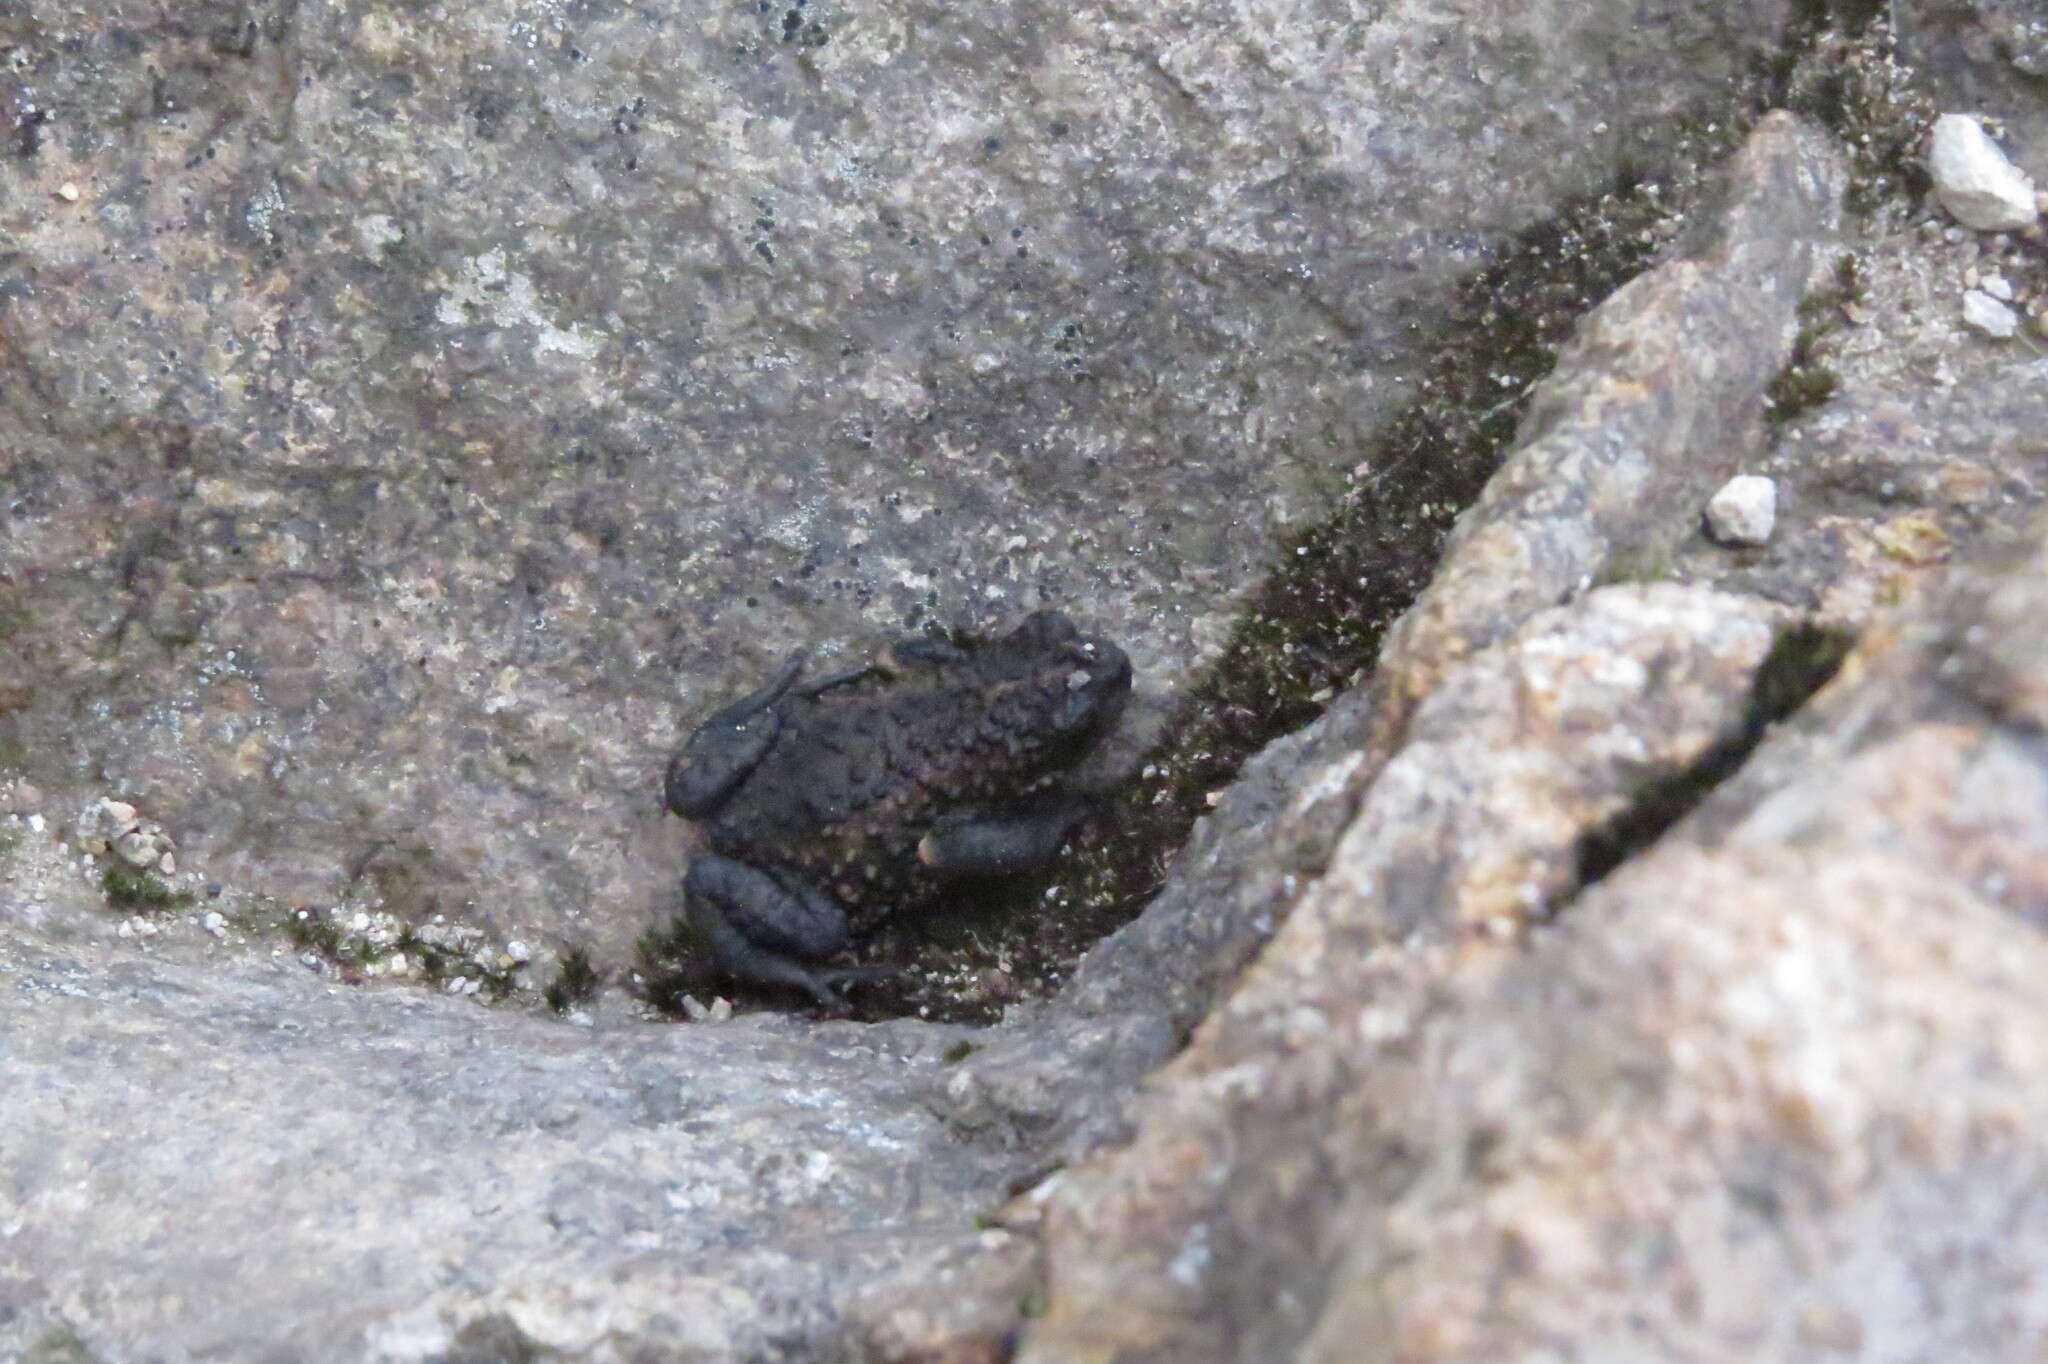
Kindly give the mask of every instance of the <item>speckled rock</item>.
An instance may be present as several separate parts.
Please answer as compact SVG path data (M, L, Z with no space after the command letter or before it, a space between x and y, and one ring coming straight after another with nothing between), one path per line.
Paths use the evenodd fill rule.
M1213 816L1198 825L1160 896L1140 919L1096 948L1060 999L1018 1029L997 1028L987 1047L956 1070L939 1100L966 1128L1031 1133L1066 1129L1080 1146L1119 1124L1115 1095L1169 1055L1283 918L1304 883L1321 872L1366 787L1396 747L1410 710L1461 657L1517 629L1536 610L1583 590L1598 575L1627 576L1697 529L1700 504L1747 451L1762 447L1762 394L1786 354L1796 310L1834 232L1842 169L1824 139L1785 115L1765 119L1732 167L1726 201L1685 255L1641 276L1596 310L1538 392L1516 450L1454 533L1436 579L1388 638L1373 685L1338 699L1321 721L1251 761Z
M2048 185L2048 100L2042 100L2040 82L2048 76L2048 29L2034 0L1969 0L1951 4L1940 0L1900 0L1887 8L1897 21L1898 47L1903 66L1930 92L1940 108L1989 116L1999 121L2002 149L2037 186Z
M1397 392L1409 344L1395 323L1567 184L1600 182L1654 110L1739 64L1698 34L1770 31L1778 10L1437 7L1293 17L1261 48L1207 9L851 11L815 4L703 17L643 8L55 7L1 18L0 115L19 155L0 200L19 250L0 285L1 558L0 789L0 1357L465 1361L1122 1358L1870 1357L1998 1358L2040 1337L2044 1097L2040 1007L2048 548L1986 563L1972 544L2015 535L2048 488L2037 360L1963 336L1953 301L1972 269L2041 295L2025 244L1948 240L1903 217L1860 226L1864 296L1790 310L1827 251L1834 164L1808 131L1771 120L1687 251L1619 296L1565 359L1518 452L1583 481L1510 473L1462 534L1441 609L1317 725L1261 754L1187 847L1153 911L1099 950L1065 999L987 1032L724 1017L659 1029L609 995L559 1021L343 970L250 929L244 891L206 899L199 864L270 890L348 891L349 912L292 922L391 950L423 927L442 951L522 970L569 929L628 935L680 859L652 809L652 775L677 720L795 641L844 642L924 613L989 618L1035 596L1094 603L1162 678L1205 647L1257 531L1310 501L1284 472L1349 447ZM104 794L177 832L179 902L110 913L71 816ZM1839 681L1725 777L1759 727L1750 689L1794 621L1863 634ZM1753 556L1708 545L1696 513L1735 453L1786 491L1779 535ZM1831 395L1756 427L1768 380L1817 356L1837 369ZM1216 473L1167 509L1143 499L1165 467ZM1707 799L1675 828L1644 822L1645 792Z
M104 789L142 798L214 875L291 900L373 899L408 917L463 916L502 937L589 939L616 962L677 880L683 839L654 796L662 752L711 697L733 694L798 644L833 666L881 634L931 622L986 627L1054 601L1126 644L1144 681L1132 743L1161 692L1215 642L1276 527L1308 515L1379 416L1406 400L1405 378L1452 282L1567 196L1655 160L1668 115L1724 92L1784 24L1785 0L1735 4L1284 4L1256 25L1195 1L1107 10L1048 3L724 6L489 3L451 7L53 1L0 16L0 126L13 134L0 223L10 245L0 372L0 631L23 672L8 680L0 748L62 802Z
M323 982L289 959L186 962L172 945L147 959L88 941L60 946L0 912L0 1110L0 1358L32 1360L35 1343L72 1334L97 1358L367 1360L435 1359L485 1332L580 1359L616 1358L620 1342L657 1342L666 1361L766 1358L776 1341L827 1337L837 1295L956 1233L1013 1171L1000 1155L950 1143L919 1099L919 1073L942 1066L943 1029L801 1028L770 1016L699 1029L608 1019L587 1030L410 989L367 991Z
M1433 896L1437 928L1400 936L1385 915L1423 875L1455 887L1472 857L1422 859L1403 872L1372 825L1401 795L1390 764L1331 868L1240 987L1130 1114L1138 1138L1124 1151L1061 1175L1045 1199L1046 1311L1029 1325L1020 1359L1478 1360L1514 1357L1564 1341L1581 1354L1663 1354L1677 1338L1702 1358L1803 1359L1826 1347L1871 1360L1919 1352L1990 1360L2027 1358L2048 1317L2026 1286L2047 1257L2048 1060L2034 979L2048 955L2033 916L2048 899L2048 774L2037 745L2048 644L2048 522L2003 561L1965 571L1947 590L1864 643L1834 687L1687 822L1577 899L1517 953L1454 932ZM1412 805L1454 827L1458 801ZM1444 684L1447 697L1493 657L1482 655ZM1603 593L1556 619L1593 618Z

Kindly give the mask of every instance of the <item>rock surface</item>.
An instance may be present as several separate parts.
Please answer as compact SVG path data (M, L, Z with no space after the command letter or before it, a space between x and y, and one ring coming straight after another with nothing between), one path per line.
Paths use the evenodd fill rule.
M1941 0L1900 0L1888 8L1897 21L1897 48L1903 64L1941 108L1989 116L2000 122L2003 151L2037 186L2048 185L2048 102L2041 99L2039 82L2048 76L2048 31L2033 0L1972 0L1956 5Z
M1311 516L1365 434L1397 404L1450 284L1557 203L1649 161L1664 116L1712 104L1784 26L1785 0L1636 4L1282 4L1257 27L1196 1L1096 10L1055 3L724 6L490 3L445 7L50 0L0 16L0 116L16 154L0 187L0 229L11 243L0 344L0 640L21 666L0 702L0 753L67 806L107 793L140 798L215 878L292 902L347 901L623 959L681 874L683 837L654 797L663 752L713 698L737 693L799 645L842 667L877 636L928 624L991 627L1052 601L1128 647L1152 706L1219 639L1275 528Z
M1136 483L1179 455L1293 508L1286 451L1348 448L1412 353L1394 320L1657 118L1596 121L1741 63L1707 37L1778 13L1557 9L1283 15L1263 49L1207 10L853 13L815 4L682 20L643 9L149 8L9 15L0 96L22 172L0 194L21 248L0 288L8 526L0 567L0 847L0 1356L13 1360L795 1360L2031 1357L2048 1242L2048 1058L2038 997L2048 916L2048 405L2038 356L1964 331L1958 292L1996 274L2025 308L2048 284L2029 244L1960 232L1896 198L1840 230L1841 159L1814 127L1762 123L1690 239L1589 318L1382 665L1218 795L1146 916L1100 946L1065 996L987 1031L743 1015L656 1026L613 989L552 1016L475 1002L540 967L565 923L628 932L679 859L619 822L680 714L785 643L899 623L898 573L927 574L942 610L1040 581L974 539L1008 508L1049 527L1055 596L1094 601L1162 669L1199 652L1257 532L1176 515L1126 563L1100 554ZM1702 533L1698 509L1737 466L1781 491L1771 542L1737 552ZM1028 204L1053 223L999 291L972 270L981 219ZM2009 6L1901 6L1914 43L1935 20L2016 71ZM1090 351L1033 369L1032 320L1057 303L1086 318ZM791 570L842 530L870 536L842 599ZM1250 374L1261 421L1222 437L1193 416ZM836 489L808 530L768 522L802 470ZM1405 198L1448 159L1514 192ZM265 928L238 881L323 892ZM860 513L881 469L909 455L906 502ZM1072 496L1061 440L1117 456ZM765 571L784 580L745 618L731 595ZM483 781L506 734L538 761ZM877 414L872 448L818 433ZM119 841L141 833L155 861L123 872ZM861 216L857 172L899 227Z
M1765 441L1760 415L1765 389L1787 354L1796 308L1833 235L1841 166L1822 138L1778 115L1758 129L1731 172L1726 206L1690 254L1639 277L1596 311L1532 401L1522 443L1452 535L1436 578L1389 636L1371 686L1338 701L1319 723L1253 762L1213 819L1196 829L1171 881L1141 919L1091 952L1068 991L1018 1030L997 1029L987 1048L950 1076L946 1099L957 1120L972 1128L1072 1129L1080 1140L1115 1116L1095 1078L1133 1081L1157 1064L1206 1012L1327 858L1358 800L1398 744L1409 712L1462 657L1519 628L1533 611L1582 590L1597 577L1649 563L1697 526L1699 506L1724 475Z
M1514 951L1471 929L1519 906L1486 855L1499 827L1462 828L1466 781L1431 788L1405 770L1429 762L1432 711L1479 689L1488 671L1576 655L1584 678L1615 678L1576 624L1609 609L1606 591L1531 625L1528 636L1456 672L1416 715L1412 746L1384 768L1323 877L1232 995L1127 1115L1138 1136L1127 1148L1059 1176L1042 1200L1048 1298L1019 1358L1474 1360L1514 1357L1566 1337L1584 1353L1804 1359L1825 1348L1868 1359L1915 1355L2024 1360L2048 1319L2027 1285L2048 1254L2048 1206L2037 1193L2047 1162L2048 1068L2032 974L2048 964L2048 771L2038 740L2048 708L2048 518L1987 563L1968 566L1898 619L1874 627L1835 685L1673 833L1568 904L1533 896L1560 920ZM1525 784L1533 769L1515 745L1483 732L1466 760ZM1486 713L1551 722L1526 680ZM1542 846L1517 829L1509 866L1540 879ZM1637 713L1608 695L1595 713L1626 728ZM1573 808L1535 790L1518 813ZM1666 674L1650 667L1640 699L1653 705ZM1597 764L1600 742L1571 754Z

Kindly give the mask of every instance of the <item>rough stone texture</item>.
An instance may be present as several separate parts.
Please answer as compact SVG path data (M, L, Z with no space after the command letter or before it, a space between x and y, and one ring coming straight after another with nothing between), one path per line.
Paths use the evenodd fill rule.
M709 188L479 261L472 292L418 282L497 239L460 237L512 202L544 208L549 160L570 102L591 83L719 74L644 10L467 11L444 40L418 14L123 9L73 73L132 79L123 101L77 98L53 124L25 117L16 79L67 47L46 15L0 79L20 163L7 211L90 212L108 232L80 110L143 150L172 147L180 100L235 91L213 161L161 174L134 195L194 192L194 225L79 255L76 300L21 270L2 284L10 661L0 739L62 740L0 755L0 1358L991 1359L2023 1358L2048 1325L2032 1285L2047 1263L2048 1036L2038 1003L2048 925L2048 414L2038 356L1963 333L1956 306L1967 279L1995 269L2031 300L2045 284L2026 250L1899 214L1859 226L1863 294L1827 302L1832 324L1810 350L1836 374L1833 395L1768 434L1741 424L1785 356L1796 265L1824 264L1831 159L1781 119L1755 141L1723 211L1718 240L1639 282L1589 328L1522 452L1579 423L1597 443L1698 413L1639 504L1597 481L1578 520L1499 495L1467 521L1458 614L1388 654L1397 689L1362 687L1267 753L1219 803L1151 913L1105 945L1063 1002L973 1037L907 1022L860 1029L758 1017L655 1028L606 997L583 1028L405 988L342 989L202 902L109 917L74 836L84 791L131 790L100 751L177 721L198 763L290 707L292 672L235 673L212 633L179 645L152 603L202 604L205 630L251 629L293 571L294 591L373 610L439 559L446 604L406 627L453 651L423 683L387 678L419 715L344 685L379 675L381 642L355 639L360 672L311 676L363 732L365 716L398 717L376 743L453 745L463 673L523 593L594 642L523 664L511 695L585 686L550 712L565 753L611 753L586 811L546 805L574 764L540 768L517 799L590 829L661 746L621 737L723 683L605 682L652 588L652 559L589 553L527 496L547 424L611 421L599 381L542 383L583 338L630 384L666 483L629 441L574 487L643 548L724 535L663 602L797 550L743 533L799 447L766 395L787 381L792 412L850 402L832 383L878 363L782 324L812 304L743 293L698 266L623 272L621 317L686 319L664 334L706 380L686 403L584 308L604 272L567 270L564 243L663 241L685 261L725 203ZM1136 195L1131 241L1178 241L1185 287L1103 346L1119 404L1155 358L1168 432L1201 285L1262 329L1275 374L1314 370L1258 270L1206 255L1223 220L1257 246L1258 183L1237 162L1198 163L1196 112L1247 83L1303 118L1364 82L1341 52L1306 76L1191 9L1094 19L1018 11L1016 31L1050 36L1006 69L985 13L930 14L906 30L899 105L1002 70L1110 90L1063 25L1157 34L1155 48L1119 49L1121 108L1183 110L1128 132L1107 122L1067 130L1160 154L1093 164L1117 191L1181 186L1187 215ZM1657 777L1721 748L1774 630L1804 619L1862 633L1842 676L1689 817L1592 885L1580 850ZM239 301L272 350L205 353L240 380L217 391L163 381L188 451L144 418L118 423L95 375L174 326L237 336ZM473 177L415 183L420 217L359 224L293 138L302 113ZM1773 543L1757 551L1714 545L1697 529L1734 432L1785 495ZM894 618L774 594L743 629L721 596L698 638L749 670L815 610L834 639ZM772 71L816 75L827 104L782 105L798 147L753 163L796 181L852 137L802 14ZM448 92L519 89L519 69L442 60L515 43L561 19L615 40L604 63L563 52L542 96L461 103ZM278 805L278 843L196 855L267 875L332 853L331 830L292 823L319 774L251 767ZM275 168L275 275L202 192L224 166ZM503 426L445 525L413 514L453 456L412 473L423 429L470 441ZM319 531L325 559L237 570L201 498L251 488L276 501L236 532L260 558ZM1002 197L959 144L931 134L910 211L958 209L962 184ZM923 289L966 279L877 246L843 277L890 293L914 319ZM332 448L375 469L390 522L337 520ZM600 103L624 147L769 137L738 123L661 128ZM368 324L395 327L390 370L332 340L346 288ZM562 577L484 586L516 545L561 551ZM782 337L784 369L721 369L720 336ZM1146 598L1150 560L1096 575L1073 550L1079 590ZM958 435L1001 406L939 387L930 430ZM118 301L124 270L189 282L198 298L170 311L162 293ZM1449 110L1465 69L1386 62ZM1539 554L1471 561L1472 546L1554 541L1590 591ZM219 249L275 293L205 295ZM950 543L927 515L875 522L898 547ZM350 253L403 268L433 308L386 308L399 289ZM440 818L482 824L522 805L465 793ZM349 42L384 55L388 79L350 86ZM280 120L259 99L266 80L315 95ZM174 455L155 492L135 478L137 449ZM440 294L470 322L462 346L438 340ZM78 402L11 401L24 374ZM48 677L75 683L76 713L60 728ZM196 704L180 649L217 664ZM267 43L326 59L280 76ZM1196 1029L1134 1106L1124 1091ZM867 326L887 310L871 294L839 301ZM54 341L25 322L61 312L77 326ZM1215 174L1226 192L1196 213L1193 182ZM1533 570L1558 574L1555 595L1524 600ZM620 34L646 37L647 64L621 56Z
M1456 829L1455 803L1403 801L1390 763L1331 867L1234 994L1131 1113L1139 1137L1124 1151L1063 1175L1046 1201L1048 1310L1028 1331L1022 1360L1225 1359L1475 1360L1514 1357L1566 1337L1578 1353L1801 1360L1826 1347L1854 1357L2031 1358L2048 1314L2029 1282L2048 1254L2047 1147L2048 1061L2035 982L2048 944L2014 919L2048 903L2048 768L2040 748L2048 641L2048 522L2008 561L1974 571L1894 629L1875 633L1816 707L1692 820L1566 909L1562 922L1516 954L1451 934L1447 901L1429 898L1435 922L1404 936L1388 911L1414 884L1379 819L1417 809ZM1416 867L1457 887L1466 845L1448 840ZM1416 719L1492 664L1485 654L1450 679ZM1557 625L1597 613L1602 594L1551 619Z
M1381 667L1392 722L1459 660L1516 627L1532 611L1583 589L1598 577L1660 559L1696 527L1696 509L1765 438L1761 420L1767 385L1787 355L1797 307L1831 258L1844 170L1827 140L1782 113L1761 123L1731 174L1731 203L1708 221L1707 238L1683 258L1633 281L1590 317L1554 376L1542 385L1521 427L1522 446L1455 529L1438 576L1390 635Z
M1744 464L1778 489L1776 526L1769 546L1732 553L1696 535L1661 569L1673 576L1767 596L1845 629L1859 630L1911 591L1913 583L1965 545L1990 535L2017 533L2048 494L2048 427L2042 416L2043 359L2028 346L1994 344L1964 324L1960 299L1971 273L1999 272L2034 298L2048 286L2048 263L2016 243L1965 233L1953 241L1935 220L1894 218L1871 225L1852 243L1864 294L1862 302L1834 303L1813 322L1828 327L1817 361L1835 380L1830 399L1780 428L1767 455Z
M2003 149L2037 186L2048 184L2048 98L2044 98L2042 81L2048 80L2048 24L2035 0L1901 0L1888 7L1898 22L1898 49L1904 62L1929 89L1942 109L1986 114L2001 120Z
M1101 8L1049 3L705 6L493 1L465 6L48 0L0 16L0 123L13 153L0 201L9 252L0 300L0 634L19 666L0 699L0 753L61 803L134 795L212 877L289 899L377 901L414 919L442 912L523 939L590 938L615 960L680 873L680 835L653 798L661 756L684 722L803 643L840 663L853 643L923 622L990 626L1054 600L1127 645L1153 698L1214 644L1276 525L1300 516L1392 405L1453 281L1559 200L1654 159L1664 116L1724 91L1784 26L1785 0L1702 9L1689 3L1286 3L1246 18L1195 1Z
M1573 594L1618 565L1634 566L1697 529L1700 505L1735 465L1763 446L1762 395L1787 353L1797 306L1830 248L1843 172L1826 140L1785 115L1765 119L1731 169L1726 202L1684 255L1634 280L1593 313L1532 402L1521 443L1453 535L1436 579L1389 637L1371 690L1340 699L1315 726L1261 754L1189 840L1165 889L1139 920L1097 947L1046 1013L997 1030L986 1049L950 1074L943 1101L964 1127L1032 1132L1066 1126L1083 1144L1117 1119L1094 1080L1132 1081L1165 1058L1277 925L1302 884L1322 870L1360 795L1398 743L1410 708L1465 654L1513 631L1534 611Z
M1934 123L1928 160L1936 194L1944 207L1960 222L1973 229L1997 231L2024 228L2034 223L2038 215L2033 182L2011 163L1975 117L1962 114L1945 114Z
M601 1360L639 1340L673 1361L759 1358L830 1327L835 1296L959 1229L1013 1171L998 1157L950 1141L919 1100L920 1075L940 1066L946 1031L922 1026L803 1028L768 1014L713 1027L664 1027L613 1019L588 1030L405 989L368 991L322 983L291 961L186 961L173 944L150 958L101 943L58 943L0 913L0 1357L32 1360L34 1344L72 1332L99 1358L365 1360L434 1358L476 1323L496 1318L536 1345Z

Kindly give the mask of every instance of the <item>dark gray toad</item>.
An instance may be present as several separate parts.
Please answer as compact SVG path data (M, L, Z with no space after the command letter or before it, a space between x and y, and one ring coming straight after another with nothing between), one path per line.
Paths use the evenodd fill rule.
M834 987L872 973L867 967L817 967L891 914L939 900L947 876L1021 871L1048 862L1090 808L1087 799L1059 787L1054 774L1076 762L1116 722L1130 690L1130 664L1121 648L1081 632L1059 612L1043 611L1001 638L968 650L925 639L900 641L870 667L798 687L803 655L792 656L767 686L711 715L672 758L665 777L666 807L703 827L711 848L691 861L683 896L689 920L725 971L738 978L801 987L822 1005L836 1005Z

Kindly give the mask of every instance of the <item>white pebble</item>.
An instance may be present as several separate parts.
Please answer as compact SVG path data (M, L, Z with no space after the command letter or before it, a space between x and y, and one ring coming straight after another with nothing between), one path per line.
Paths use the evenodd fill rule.
M506 944L505 955L511 958L514 963L524 964L532 959L532 949L521 940L511 940Z
M225 917L219 911L209 911L202 918L202 926L206 932L215 937L220 937L224 935L226 923Z
M1776 505L1776 486L1769 477L1743 474L1729 480L1710 500L1706 512L1710 534L1724 545L1759 546L1768 542L1774 528Z
M175 857L170 853L166 852L161 855L158 862L158 867L162 874L167 876L175 874L176 870Z
M44 817L39 813L29 813L26 818L26 825L32 833L40 834L45 832L46 824Z
M2001 275L1993 274L1984 277L1978 286L1984 292L1996 299L2005 302L2011 302L2015 295L2014 287Z
M1981 290L1970 290L1965 293L1962 308L1963 319L1966 324L1993 338L2004 339L2013 337L2018 329L2018 319L2013 310Z
M1936 120L1928 162L1938 199L1951 215L1965 225L1979 230L1996 231L2025 228L2037 218L2036 191L2028 177L2010 162L1973 116L1949 113Z

